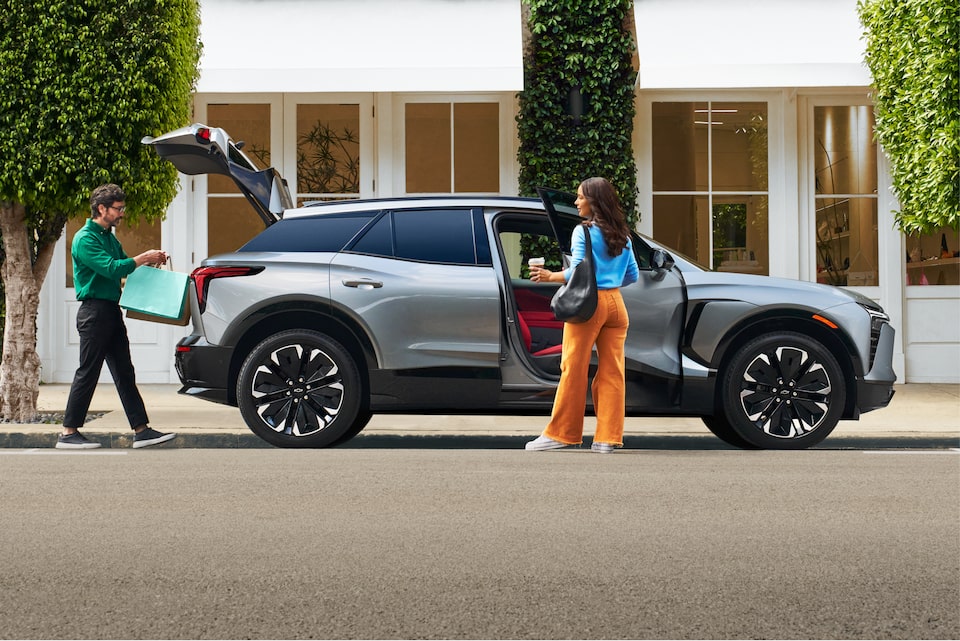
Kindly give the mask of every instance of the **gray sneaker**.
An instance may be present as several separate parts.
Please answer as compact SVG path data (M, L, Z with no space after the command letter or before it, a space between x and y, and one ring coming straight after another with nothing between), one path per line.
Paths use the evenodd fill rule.
M100 443L88 439L78 432L67 435L60 434L55 447L57 449L94 449L102 447Z
M177 435L174 433L162 433L153 429L148 427L134 435L134 442L132 447L136 449L159 444L173 440Z

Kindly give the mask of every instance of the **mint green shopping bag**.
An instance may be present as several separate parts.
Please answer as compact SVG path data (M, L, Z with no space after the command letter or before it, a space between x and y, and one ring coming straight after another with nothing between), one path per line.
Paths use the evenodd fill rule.
M179 325L186 325L189 320L189 305L187 299L189 278L187 274L145 265L138 268L127 277L119 303L122 308L127 309L127 317L156 322Z

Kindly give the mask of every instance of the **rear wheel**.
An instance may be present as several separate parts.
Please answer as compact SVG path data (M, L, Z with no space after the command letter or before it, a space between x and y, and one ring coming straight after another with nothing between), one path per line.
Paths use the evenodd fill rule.
M361 407L362 384L358 368L350 354L338 343L326 335L311 330L290 330L269 337L256 346L246 358L241 368L237 388L238 404L245 422L254 433L275 446L309 448L327 447L339 444L359 433L370 418L370 413Z
M846 399L845 379L838 362L826 347L808 336L791 332L778 332L762 335L746 344L735 354L726 368L722 380L723 411L734 433L747 443L764 449L803 449L819 443L833 431L841 417Z

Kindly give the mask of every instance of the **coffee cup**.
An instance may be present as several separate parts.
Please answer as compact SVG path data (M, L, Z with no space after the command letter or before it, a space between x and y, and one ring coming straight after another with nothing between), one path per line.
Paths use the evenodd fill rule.
M534 258L529 258L528 262L528 266L532 268L533 267L537 267L542 268L545 263L545 259L542 257L532 257Z

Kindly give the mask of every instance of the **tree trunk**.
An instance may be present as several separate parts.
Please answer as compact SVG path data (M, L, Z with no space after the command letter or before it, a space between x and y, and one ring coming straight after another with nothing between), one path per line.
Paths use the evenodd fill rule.
M0 201L0 234L4 248L5 258L0 267L0 276L3 280L6 300L6 313L0 369L0 418L18 422L33 421L37 415L37 402L41 372L41 362L36 350L38 309L42 284L52 260L54 244L40 246L35 262L31 257L31 244L29 236L33 229L27 226L25 206L9 201Z

